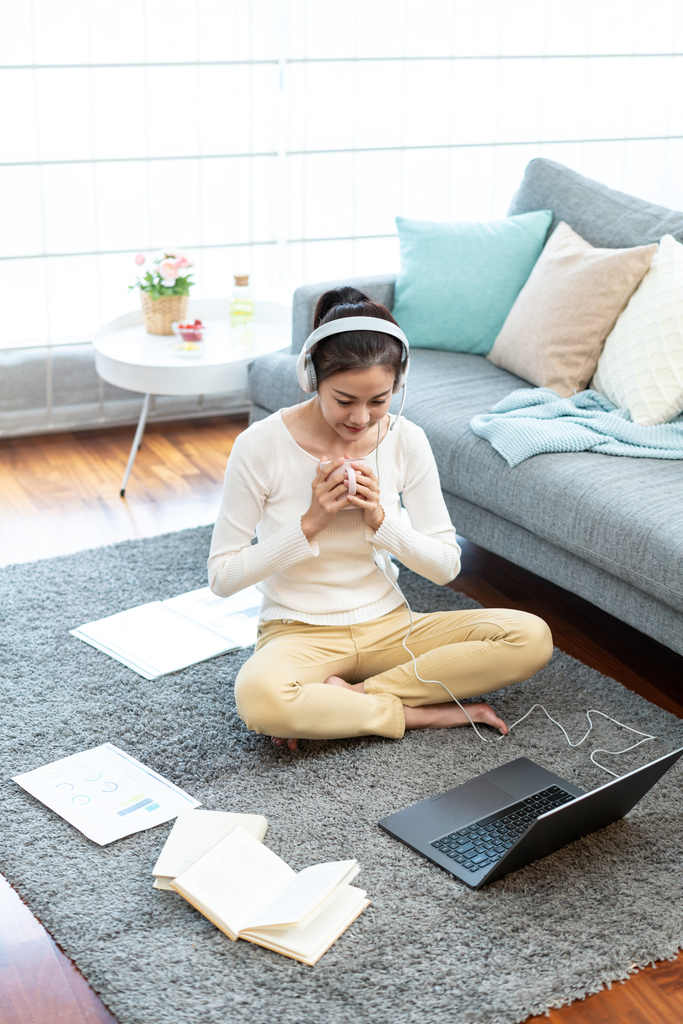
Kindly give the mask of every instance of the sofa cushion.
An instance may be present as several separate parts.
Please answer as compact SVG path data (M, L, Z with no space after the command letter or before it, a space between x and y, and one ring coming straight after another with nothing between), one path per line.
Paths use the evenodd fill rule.
M411 347L486 354L490 349L508 314L540 255L552 217L550 209L490 222L437 223L397 217L401 251L401 271L396 280L393 314L409 339Z
M468 426L472 416L489 408L516 387L528 385L478 356L425 351L414 354L420 371L411 379L405 414L424 429L435 453L443 490L492 512L602 568L674 608L683 612L683 476L679 462L610 456L587 452L538 455L511 469L490 444L472 433Z
M683 212L674 211L612 189L552 160L537 157L528 164L521 185L510 206L508 214L514 215L535 210L552 209L554 216L551 231L561 221L568 223L573 229L595 247L622 248L657 242L666 234L670 234L683 243Z
M604 342L629 299L646 273L657 250L656 244L618 249L594 248L562 221L550 238L511 310L488 356L491 362L541 387L549 388L565 398L585 389L594 373Z
M453 522L458 524L460 534L489 551L493 552L583 598L645 634L683 655L683 633L681 612L601 568L517 525L504 520L489 511L444 491L446 503ZM639 639L634 635L636 645Z
M628 409L634 422L646 426L669 422L683 411L683 246L668 234L662 239L653 263L608 337L591 386L620 408Z

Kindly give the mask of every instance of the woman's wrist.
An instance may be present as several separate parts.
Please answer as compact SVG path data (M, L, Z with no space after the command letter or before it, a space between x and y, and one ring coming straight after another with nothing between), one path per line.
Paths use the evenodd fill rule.
M315 524L309 512L308 512L301 516L301 529L307 541L311 543L320 531L321 528Z
M384 520L385 514L382 506L378 504L376 508L372 512L369 518L365 520L367 526L376 531L380 528Z

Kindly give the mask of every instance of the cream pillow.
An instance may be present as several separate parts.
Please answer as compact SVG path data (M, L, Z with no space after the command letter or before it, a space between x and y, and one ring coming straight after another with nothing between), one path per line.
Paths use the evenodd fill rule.
M586 388L595 370L604 342L626 304L648 269L657 250L657 243L626 249L593 248L564 222L560 222L546 244L526 283L519 294L487 358L496 365L513 373L538 386L550 388L565 398Z
M670 235L664 235L649 270L622 313L607 340L591 385L616 405L629 411L634 422L646 426L661 424L674 418L683 411L683 246Z

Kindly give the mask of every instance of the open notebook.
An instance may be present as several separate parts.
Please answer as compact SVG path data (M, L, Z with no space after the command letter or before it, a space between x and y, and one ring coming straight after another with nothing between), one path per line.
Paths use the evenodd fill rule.
M369 904L365 892L348 884L359 872L357 861L351 860L315 865L296 873L280 858L242 828L238 826L169 885L234 941L241 938L291 957L312 966Z
M206 586L164 601L151 602L75 628L70 633L121 662L145 678L150 679L182 669L199 662L255 643L261 595L255 587L249 587L228 598L216 597Z

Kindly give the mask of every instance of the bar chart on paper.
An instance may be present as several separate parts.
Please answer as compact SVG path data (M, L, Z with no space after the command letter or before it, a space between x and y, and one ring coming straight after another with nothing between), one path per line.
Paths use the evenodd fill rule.
M121 803L122 810L118 811L119 816L124 816L143 808L149 812L156 810L161 806L152 798L148 797L141 793Z
M96 843L103 845L173 819L182 811L199 806L200 802L166 779L111 743L106 744L62 759L14 777L14 781Z

